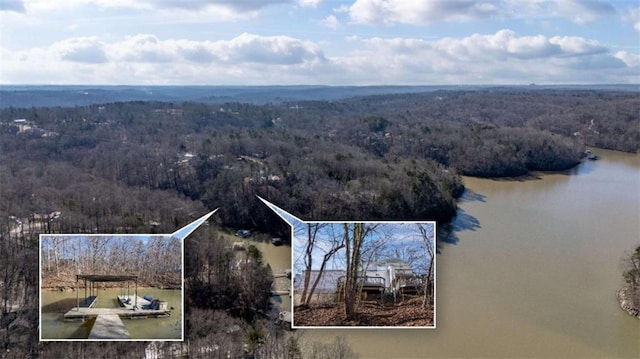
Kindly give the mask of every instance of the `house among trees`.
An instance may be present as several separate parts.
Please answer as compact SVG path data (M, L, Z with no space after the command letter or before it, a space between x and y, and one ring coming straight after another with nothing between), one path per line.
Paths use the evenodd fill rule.
M422 276L416 273L410 265L399 259L390 259L383 261L377 262L359 273L358 277L358 283L361 288L362 295L367 298L380 297L386 293L394 295L401 293L418 293L422 287L424 281ZM314 283L320 275L320 279L313 292L315 301L330 300L343 300L344 290L344 284L346 276L346 270L311 270L310 277L310 283ZM302 277L306 277L306 271L303 271ZM297 288L298 293L302 291L302 288ZM301 280L298 285L303 285Z
M414 272L413 268L405 262L399 259L389 259L389 260L378 262L366 270L365 275L365 279L369 279L370 282L375 282L374 278L380 278L384 284L384 291L390 293L397 293L401 291L408 293L417 293L423 282L422 276Z

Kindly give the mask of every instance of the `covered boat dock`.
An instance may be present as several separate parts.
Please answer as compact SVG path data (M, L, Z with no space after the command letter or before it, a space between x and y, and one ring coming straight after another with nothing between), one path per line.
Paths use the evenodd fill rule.
M167 309L166 302L155 301L154 307L151 302L137 295L137 281L138 277L135 275L96 275L80 274L76 276L76 286L77 306L64 314L64 321L74 321L79 320L84 321L88 318L94 318L106 315L114 315L124 318L135 319L153 317L165 317L170 316L171 311ZM95 286L95 282L127 282L126 291L124 285L121 289L121 295L117 296L119 308L94 308L98 300L97 289ZM79 283L82 279L84 282L85 298L81 300L79 296ZM131 293L131 282L133 282L133 293Z
M76 311L78 311L82 308L93 308L98 300L97 291L94 284L97 282L127 282L127 296L130 292L130 283L132 280L135 284L134 294L137 299L137 275L104 275L82 274L78 274L76 277L76 292L77 302ZM79 283L82 279L84 282L84 299L80 302L79 292ZM124 288L122 288L123 292Z

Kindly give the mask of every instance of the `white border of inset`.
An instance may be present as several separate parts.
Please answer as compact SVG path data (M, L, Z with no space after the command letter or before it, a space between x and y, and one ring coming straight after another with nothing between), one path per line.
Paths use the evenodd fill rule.
M172 233L168 234L72 234L39 234L38 261L38 304L39 308L38 312L39 316L38 321L39 327L38 331L39 341L45 342L52 341L75 341L84 342L125 341L123 342L136 341L181 342L185 340L185 335L184 330L186 314L184 286L184 266L185 262L184 247L185 239L203 223L209 219L218 209L212 211ZM181 240L181 301L182 309L181 332L179 339L83 339L43 339L42 335L42 244L42 236L87 237L108 236L115 237L142 237L140 236L150 237L154 236L173 237ZM186 233L181 233L187 229Z
M185 316L184 278L184 238L175 237L181 240L181 284L181 302L182 308L181 329L180 338L170 339L132 339L77 339L70 338L64 339L42 338L42 252L42 241L43 237L76 237L80 238L97 237L162 237L169 238L174 236L171 234L39 234L39 278L38 282L39 300L39 341L46 342L50 342L59 341L64 342L68 341L91 342L111 342L122 341L124 342L139 341L182 342L185 338L184 334Z
M437 225L436 221L341 221L304 221L266 200L258 196L259 199L279 216L284 221L291 227L291 260L292 276L296 276L293 271L295 262L294 243L294 223L291 223L286 217L282 215L281 211L288 214L295 220L305 224L310 223L362 223L371 224L375 223L388 224L433 224L433 233L434 263L433 261L434 279L434 301L433 326L298 326L294 325L295 321L294 302L295 304L294 281L292 278L290 290L292 294L291 306L292 324L292 329L386 329L437 329L437 257L436 253L437 249Z

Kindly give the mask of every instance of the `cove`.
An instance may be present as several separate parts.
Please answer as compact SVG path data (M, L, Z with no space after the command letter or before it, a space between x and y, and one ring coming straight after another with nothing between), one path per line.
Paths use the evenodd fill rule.
M531 177L505 180L465 178L466 191L459 203L459 211L449 234L440 238L437 272L436 330L401 329L379 330L305 330L302 337L330 342L335 336L344 336L361 358L489 357L494 358L640 358L640 322L620 309L615 293L621 286L621 257L640 243L640 155L593 149L602 160L585 162L570 171L559 173L534 173Z

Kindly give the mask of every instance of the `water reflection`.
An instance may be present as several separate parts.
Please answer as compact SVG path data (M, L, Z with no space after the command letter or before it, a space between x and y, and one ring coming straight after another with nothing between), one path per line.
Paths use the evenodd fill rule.
M531 172L525 175L513 177L499 177L491 178L490 180L498 182L524 182L537 180L541 180L542 178L541 173L535 172Z
M462 231L475 231L480 228L481 228L479 220L473 216L469 214L463 209L459 208L455 217L450 224L448 223L438 226L437 235L437 253L440 253L442 243L453 245L457 244L460 240L458 233Z
M475 231L481 227L478 219L471 215L462 208L458 208L456 215L450 223L441 224L437 226L437 241L436 252L441 254L442 244L444 243L454 245L458 243L460 239L458 233L462 231ZM459 200L459 203L474 202L486 203L486 196L467 188Z
M69 339L86 339L93 326L94 320L88 320L84 322L74 322L64 321L63 314L76 306L76 292L56 292L42 291L41 296L42 311L41 316L41 337L48 340ZM168 302L169 306L173 308L171 316L166 318L152 318L141 320L122 320L133 339L143 339L152 340L156 339L175 340L182 337L182 290L165 290L153 288L139 288L139 293ZM96 305L100 308L110 308L119 306L114 298L120 294L120 289L113 288L99 289L99 299Z
M637 245L640 213L640 156L597 150L601 160L586 162L568 173L539 173L540 179L529 181L500 181L464 178L470 192L461 199L459 216L448 226L439 226L438 247L454 244L438 255L437 305L438 329L433 331L304 331L316 340L323 339L330 341L336 335L345 336L362 358L425 358L429 357L446 358L512 358L516 357L543 358L640 358L640 322L621 310L615 296L621 282L620 260L626 251Z
M63 298L46 304L42 306L42 312L49 313L65 313L71 308L75 307L77 304L77 300L75 296L72 298Z
M464 202L469 202L473 201L486 202L486 196L467 188L463 193L459 200L459 203Z

